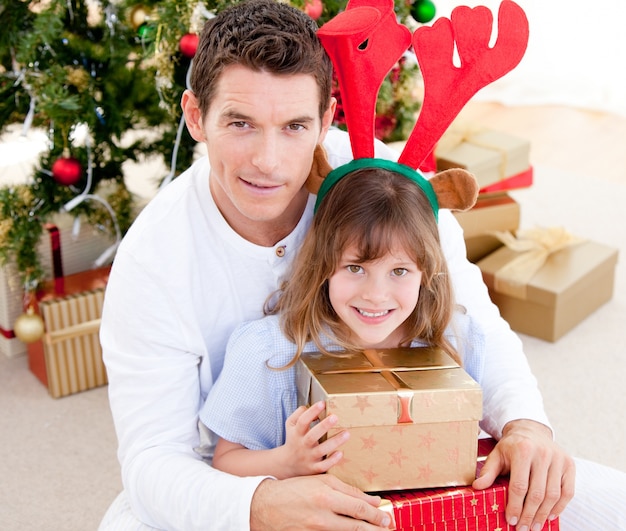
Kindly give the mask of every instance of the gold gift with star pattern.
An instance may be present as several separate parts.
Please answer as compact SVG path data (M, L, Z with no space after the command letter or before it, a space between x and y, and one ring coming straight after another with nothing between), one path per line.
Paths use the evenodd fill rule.
M343 459L328 472L364 491L374 491L464 485L470 484L475 477L476 469L478 425L482 412L482 393L479 385L448 355L440 349L422 347L416 348L382 349L329 356L318 353L304 353L296 366L299 404L310 404L323 400L326 404L325 415L336 414L339 422L327 433L330 437L346 428L350 433L350 438L341 448Z

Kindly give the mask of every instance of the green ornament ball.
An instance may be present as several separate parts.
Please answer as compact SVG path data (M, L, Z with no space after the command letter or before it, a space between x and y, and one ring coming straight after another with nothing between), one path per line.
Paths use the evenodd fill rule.
M138 36L144 41L152 41L156 34L156 27L147 23L145 23L138 27L137 32Z
M416 0L411 7L410 11L412 16L417 22L422 23L427 23L434 19L436 13L436 9L434 3L430 0Z

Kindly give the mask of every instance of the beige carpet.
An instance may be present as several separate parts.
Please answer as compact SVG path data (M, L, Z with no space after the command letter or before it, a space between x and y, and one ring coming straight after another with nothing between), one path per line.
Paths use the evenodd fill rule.
M602 175L586 176L574 175L538 167L535 182L531 188L511 194L521 203L522 227L562 225L572 233L618 248L620 252L616 269L614 298L554 344L522 335L526 352L544 394L545 405L561 444L575 455L604 463L626 471L626 448L623 441L626 436L624 375L626 371L626 211L626 185L603 181Z
M546 406L561 444L576 455L626 470L626 453L623 442L626 435L626 395L623 382L626 371L626 274L624 263L626 252L626 186L589 177L572 175L538 166L533 187L512 194L521 203L522 227L562 225L574 233L620 248L614 298L555 344L523 336L527 354L544 393ZM0 356L0 447L4 450L0 466L0 529L13 531L40 530L86 531L96 529L103 512L120 489L119 468L115 455L116 441L107 402L106 387L55 400L29 371L26 358L10 359Z

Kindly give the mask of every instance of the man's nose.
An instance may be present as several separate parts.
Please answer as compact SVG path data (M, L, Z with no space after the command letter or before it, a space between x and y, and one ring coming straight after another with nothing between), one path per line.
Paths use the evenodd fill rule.
M260 134L257 141L253 158L252 163L256 167L264 174L270 174L278 167L279 161L279 147L277 139L273 134Z

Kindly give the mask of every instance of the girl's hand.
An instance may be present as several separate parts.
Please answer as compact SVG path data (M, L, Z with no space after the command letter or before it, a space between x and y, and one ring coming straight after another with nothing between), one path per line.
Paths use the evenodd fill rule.
M336 415L332 414L321 420L319 418L325 407L325 403L321 401L307 407L302 405L286 419L286 442L281 448L282 458L290 469L289 476L319 474L327 472L330 468L339 462L343 456L342 452L337 449L349 439L349 432L344 430L321 442L320 441L338 421ZM318 420L317 424L311 424Z

